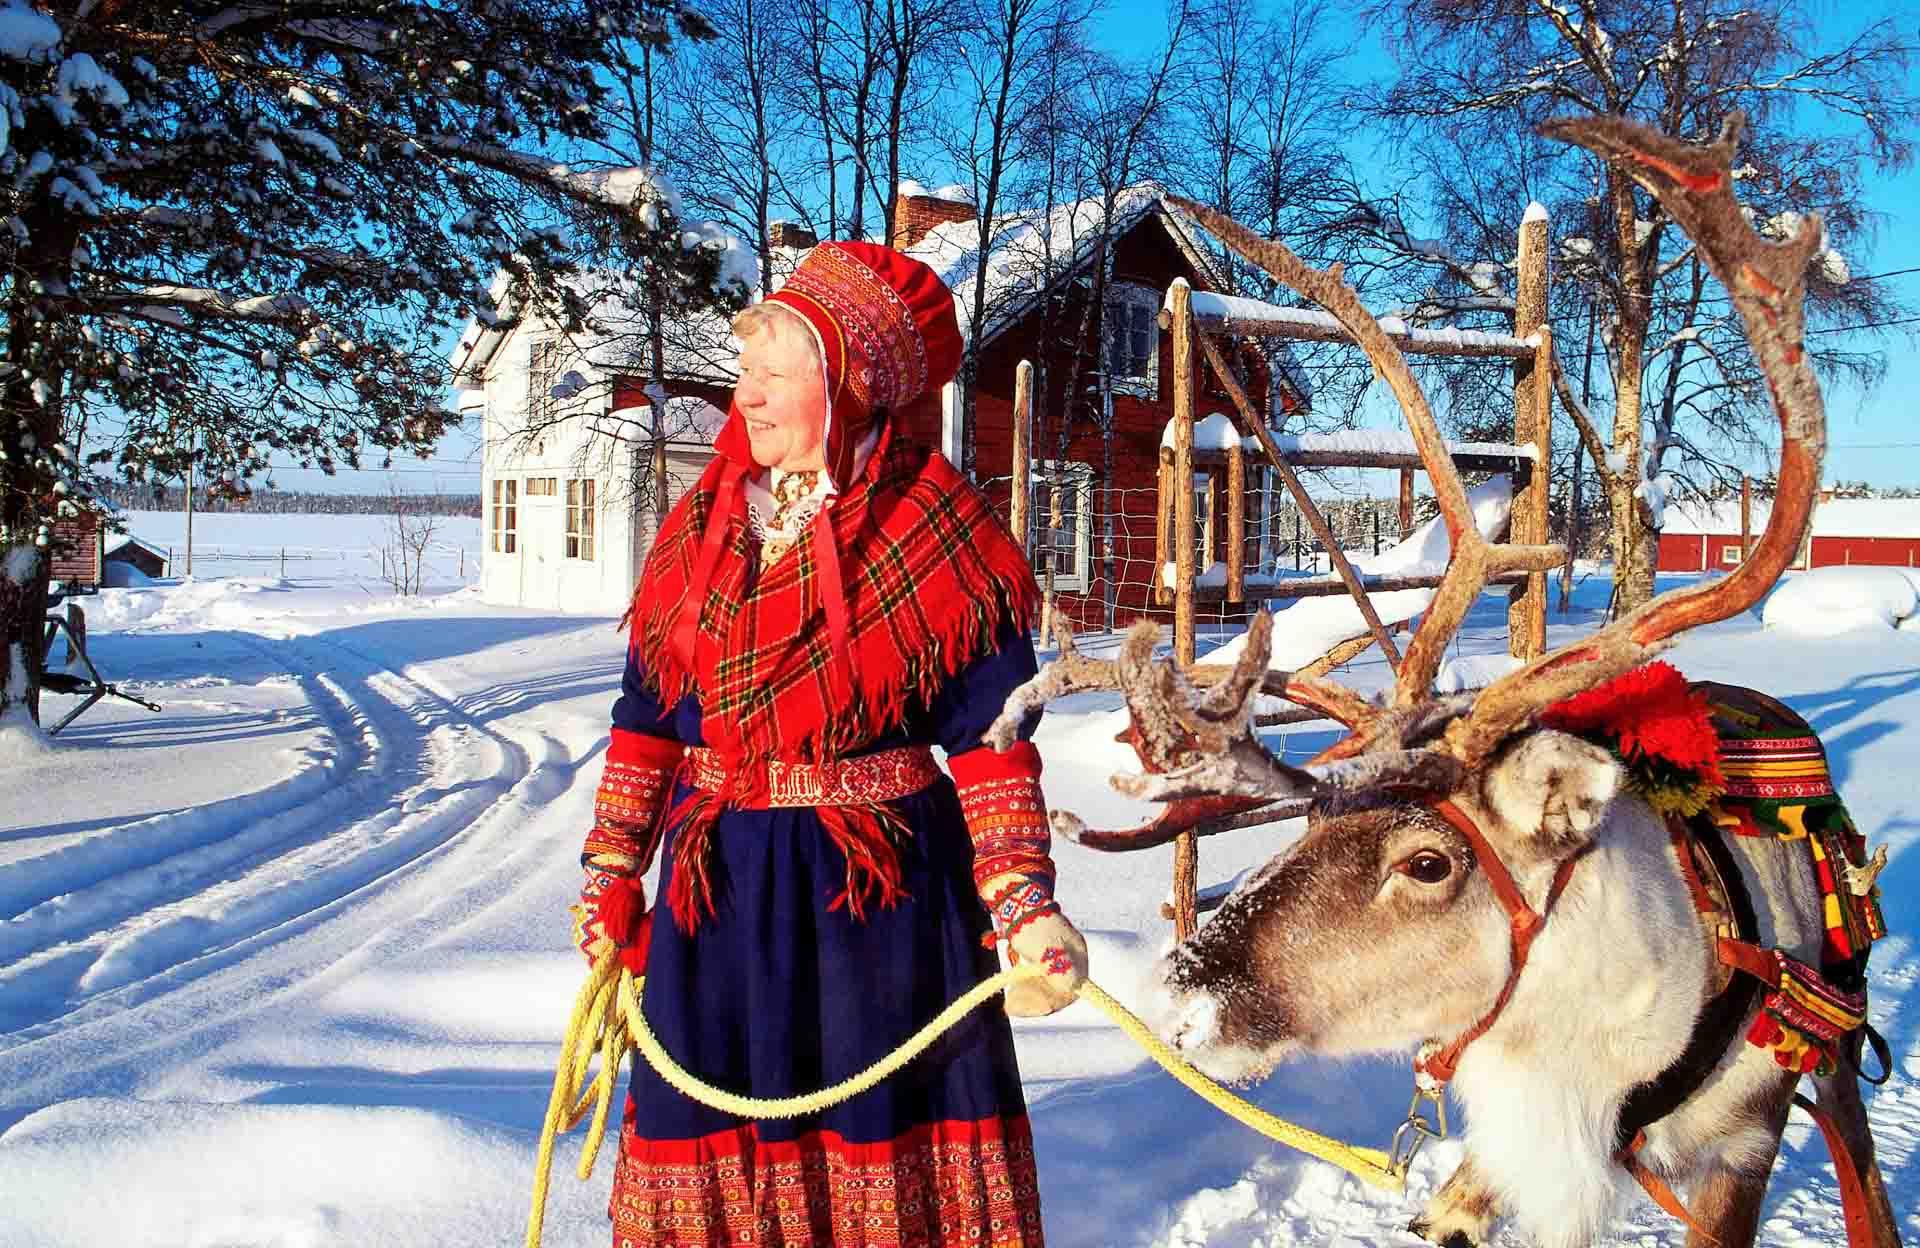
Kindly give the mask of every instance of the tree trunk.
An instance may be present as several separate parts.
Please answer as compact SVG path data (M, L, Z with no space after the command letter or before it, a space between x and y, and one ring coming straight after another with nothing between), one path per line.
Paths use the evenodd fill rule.
M20 730L37 737L39 717L38 697L42 655L41 649L48 592L48 564L33 545L23 544L8 548L0 558L0 637L5 639L5 657L0 663L0 737Z
M1608 488L1612 520L1617 608L1623 615L1653 598L1653 563L1649 527L1636 490L1642 475L1642 407L1643 361L1649 310L1645 248L1637 237L1634 184L1611 168L1607 176L1615 213L1615 225L1622 255L1622 284L1618 307L1618 334L1614 356L1616 405L1614 414L1613 447L1616 458L1624 463L1624 471L1614 474Z

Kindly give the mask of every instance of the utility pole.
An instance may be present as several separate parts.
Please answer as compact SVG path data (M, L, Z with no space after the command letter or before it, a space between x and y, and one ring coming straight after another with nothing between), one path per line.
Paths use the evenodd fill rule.
M195 469L197 457L197 431L191 433L190 454L186 476L185 500L186 526L186 574L190 577L193 573L193 525L195 482Z

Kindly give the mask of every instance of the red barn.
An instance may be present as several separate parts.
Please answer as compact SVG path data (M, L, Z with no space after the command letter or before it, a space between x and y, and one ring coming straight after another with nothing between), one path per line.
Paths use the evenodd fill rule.
M1814 507L1809 537L1793 567L1800 569L1828 566L1920 566L1920 499L1841 499L1824 495ZM1710 569L1730 569L1741 562L1741 529L1740 502L1736 499L1707 504L1679 504L1668 508L1660 540L1658 567L1660 571L1695 572ZM1751 538L1756 541L1765 529L1772 502L1755 499L1750 520Z
M1015 373L1020 360L1031 360L1036 369L1028 543L1042 576L1052 559L1058 606L1079 626L1124 627L1137 616L1171 617L1171 606L1155 604L1157 489L1162 437L1173 414L1172 349L1157 321L1168 287L1178 277L1197 290L1231 292L1195 224L1150 184L1122 192L1107 230L1110 267L1102 315L1086 317L1102 213L1098 199L998 219L986 268L988 310L974 385L975 476L1005 516L1011 502ZM904 195L894 244L937 269L955 291L964 327L980 262L972 204L935 195ZM1266 347L1246 343L1232 360L1248 393L1274 413L1304 408L1309 390L1284 343ZM1200 568L1223 558L1228 519L1203 484L1195 483ZM1232 410L1228 396L1196 351L1197 418ZM964 396L955 389L947 396L941 448L958 463ZM1062 458L1057 428L1078 354L1083 397ZM1057 459L1066 476L1060 532L1049 536L1050 473ZM1098 390L1103 353L1111 379L1111 417L1106 431L1088 413L1105 411ZM1272 496L1250 463L1249 506L1256 509ZM1246 532L1258 535L1262 516L1251 515Z

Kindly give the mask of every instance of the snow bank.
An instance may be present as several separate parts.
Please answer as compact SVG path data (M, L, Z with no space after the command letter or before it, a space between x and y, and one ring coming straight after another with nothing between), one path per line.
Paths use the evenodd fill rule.
M1920 570L1872 567L1825 567L1801 573L1784 580L1767 601L1763 611L1764 626L1809 636L1827 636L1859 630L1920 629Z
M1443 694L1459 693L1482 688L1520 668L1524 663L1510 654L1493 653L1474 655L1461 655L1448 659L1435 678L1434 685L1436 692Z
M159 583L154 579L149 577L137 567L125 561L109 560L103 568L102 586L108 588L149 588Z
M1275 612L1271 669L1293 670L1313 661L1343 641L1367 635L1368 627L1355 602L1347 594L1296 600ZM1395 546L1377 556L1354 558L1353 566L1362 576L1418 576L1444 573L1450 552L1450 540L1442 518L1436 517ZM1468 494L1476 525L1489 540L1505 526L1511 503L1510 479L1496 476ZM1370 593L1369 599L1381 621L1389 626L1413 618L1433 600L1434 589L1410 589ZM1244 634L1198 660L1203 663L1230 663L1235 661L1245 645Z
M315 1248L330 1244L499 1243L517 1239L525 1223L534 1141L522 1134L446 1115L408 1108L180 1103L88 1098L63 1102L31 1115L0 1138L0 1167L7 1175L6 1241L55 1248L125 1242L130 1234L150 1248L195 1248L226 1243L275 1248ZM556 1158L547 1243L584 1243L605 1238L604 1188L571 1179L571 1147ZM610 1154L603 1149L601 1174L606 1175Z

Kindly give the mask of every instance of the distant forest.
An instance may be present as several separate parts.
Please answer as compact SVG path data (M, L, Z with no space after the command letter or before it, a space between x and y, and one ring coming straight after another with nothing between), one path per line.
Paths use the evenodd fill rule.
M389 494L344 494L259 489L239 498L212 496L202 489L195 498L195 509L206 512L281 514L394 514L397 497ZM100 487L96 494L121 511L177 511L185 509L184 489L177 485L161 486L115 482ZM410 513L479 518L482 512L479 494L452 494L410 493L397 496Z

